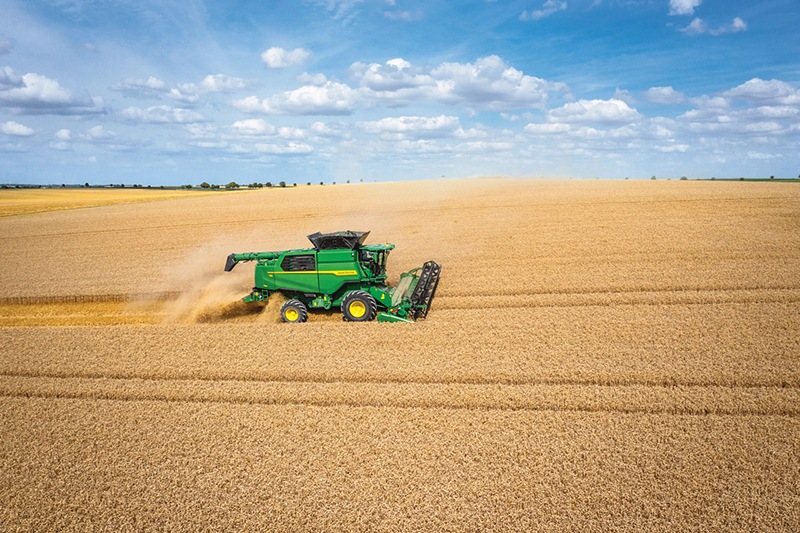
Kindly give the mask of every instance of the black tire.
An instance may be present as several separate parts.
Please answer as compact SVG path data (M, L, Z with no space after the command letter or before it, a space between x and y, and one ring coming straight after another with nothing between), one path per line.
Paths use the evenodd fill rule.
M280 312L281 318L283 322L292 323L297 323L306 322L308 314L306 306L300 301L295 299L292 299L285 302L282 306Z
M362 322L370 321L374 319L377 313L377 306L376 301L369 293L359 290L348 293L344 298L341 305L341 312L345 321Z

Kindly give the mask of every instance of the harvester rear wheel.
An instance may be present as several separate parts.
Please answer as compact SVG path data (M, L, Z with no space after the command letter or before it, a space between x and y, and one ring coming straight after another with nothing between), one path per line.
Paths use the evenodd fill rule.
M292 299L285 302L282 306L280 312L281 318L283 322L292 323L307 322L307 308L300 300Z
M357 290L349 293L345 296L342 302L341 307L342 314L345 321L370 321L374 319L377 313L377 306L376 301L368 292Z

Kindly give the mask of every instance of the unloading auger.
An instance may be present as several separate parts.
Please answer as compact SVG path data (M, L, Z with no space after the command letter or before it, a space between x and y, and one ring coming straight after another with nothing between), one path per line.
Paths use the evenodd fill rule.
M378 322L409 322L426 317L435 293L442 266L431 260L422 266L401 274L399 283L393 288L386 285L386 268L389 252L395 248L394 244L364 245L368 232L345 231L325 234L317 233L308 236L314 248L288 250L280 252L262 252L231 254L227 257L225 272L231 271L239 262L257 261L255 268L255 285L251 293L243 298L244 302L267 301L271 293L280 292L290 299L283 304L280 314L283 322L306 322L309 309L328 309L340 307L344 320L357 322L370 321L377 317Z

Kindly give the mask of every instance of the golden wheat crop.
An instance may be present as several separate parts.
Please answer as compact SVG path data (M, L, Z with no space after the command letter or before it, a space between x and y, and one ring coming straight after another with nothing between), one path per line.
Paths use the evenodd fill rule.
M331 531L800 530L800 187L779 183L665 182L488 179L263 190L0 219L0 522L11 530L220 530ZM390 279L433 258L444 268L429 318L414 325L344 323L337 311L310 313L308 323L289 326L278 321L279 297L259 306L237 301L252 287L252 265L221 272L227 253L304 247L307 233L344 229L371 230L370 242L395 242L389 263Z
M98 189L71 188L67 189L10 189L0 190L0 217L5 217L34 214L52 211L79 209L100 206L180 198L202 195L207 193L199 190L141 189L104 188Z
M4 427L4 524L27 530L115 530L390 531L741 530L792 531L797 524L798 462L795 445L799 428L797 416L694 416L595 412L527 411L234 404L211 402L182 402L25 398L7 398L0 406Z

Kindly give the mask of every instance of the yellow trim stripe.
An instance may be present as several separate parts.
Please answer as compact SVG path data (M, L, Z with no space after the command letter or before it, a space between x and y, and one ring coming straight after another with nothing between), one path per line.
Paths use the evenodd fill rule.
M303 271L281 272L275 272L275 274L332 274L338 276L344 276L357 275L357 272L354 270L344 270L342 271Z

